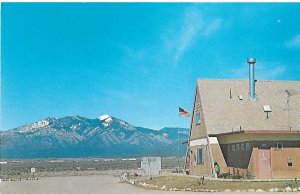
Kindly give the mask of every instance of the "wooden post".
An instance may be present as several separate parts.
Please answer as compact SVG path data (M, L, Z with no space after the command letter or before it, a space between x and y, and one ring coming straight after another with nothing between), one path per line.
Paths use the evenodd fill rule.
M212 171L213 175L212 173L212 177L217 178L217 176L214 166L214 162L213 158L212 151L209 138L209 136L207 133L207 141L208 145L207 143L208 146L210 157Z

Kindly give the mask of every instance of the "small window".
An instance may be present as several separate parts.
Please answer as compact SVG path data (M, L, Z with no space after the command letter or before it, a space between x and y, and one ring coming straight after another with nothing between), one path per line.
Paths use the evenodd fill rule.
M244 148L244 143L241 143L241 149L243 152Z
M288 158L288 166L291 167L293 166L292 161L292 159L290 158Z
M250 150L250 143L246 143L246 150Z
M277 142L277 149L283 149L283 143L281 142Z
M203 149L197 149L197 164L203 164L204 162L204 156Z
M201 123L201 116L199 111L196 115L196 125L200 125Z
M231 151L231 145L228 145L228 151Z
M261 148L267 148L267 144L263 144L262 143Z
M238 144L236 144L236 150L239 151L240 149L240 145Z
M232 151L235 151L235 145L232 145Z

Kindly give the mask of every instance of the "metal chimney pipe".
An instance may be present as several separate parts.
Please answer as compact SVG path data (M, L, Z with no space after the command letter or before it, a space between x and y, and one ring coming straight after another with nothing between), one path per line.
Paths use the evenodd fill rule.
M255 83L254 66L255 62L256 64L256 59L254 58L249 58L248 57L247 62L249 65L249 93L250 97L249 95L250 100L255 101L256 101L255 90Z

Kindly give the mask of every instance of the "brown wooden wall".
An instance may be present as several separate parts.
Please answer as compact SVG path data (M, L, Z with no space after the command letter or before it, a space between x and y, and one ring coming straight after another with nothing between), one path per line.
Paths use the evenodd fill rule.
M228 171L228 167L223 156L221 149L219 144L214 144L212 145L211 145L213 156L214 162L218 162L220 166L220 173L227 173Z
M199 175L206 176L211 175L210 158L208 147L207 145L205 146L195 146L190 148L193 152L195 154L194 158L197 154L197 149L202 148L205 150L204 159L204 163L202 164L198 164L194 162L190 162L190 174L195 175Z
M240 172L246 171L252 176L258 178L292 178L292 179L296 178L300 178L300 148L291 148L275 149L277 148L265 149L253 148L253 151L250 160L249 164L248 169L240 169ZM265 165L269 162L270 164L271 172L269 173L267 172L268 170ZM266 159L262 159L262 151L267 150L265 155ZM288 166L288 159L291 159L292 163L292 166ZM268 158L269 156L267 152L270 152L270 161Z
M271 164L272 162L272 177L275 178L300 178L300 148L285 148L281 150L272 148L271 151L272 159ZM291 159L292 163L292 166L288 166L288 159Z
M198 88L196 88L195 100L194 102L193 115L191 126L191 135L190 140L193 140L202 138L206 138L207 136L206 128L205 125L205 121L203 113L203 109L201 104L200 95L198 91ZM196 116L200 111L201 119L201 124L199 125L197 125L196 120Z
M244 169L248 168L249 163L253 148L259 148L264 149L277 148L277 143L280 142L283 146L285 148L300 148L300 141L284 141L278 140L276 141L253 141L239 142L227 144L221 144L221 149L226 162L229 167L236 167ZM246 149L246 144L248 144L250 149ZM233 146L235 147L235 151L233 151ZM243 145L243 150L242 148Z
M205 150L205 155L204 162L203 164L199 164L193 165L190 166L191 174L196 175L212 175L212 171L211 164L210 156L208 147L207 145L205 146L195 146L190 149L193 150L193 153L197 153L197 149L200 148L204 148ZM221 150L219 144L212 144L211 146L214 162L218 162L220 166L221 173L225 173L228 172L228 169L224 158Z

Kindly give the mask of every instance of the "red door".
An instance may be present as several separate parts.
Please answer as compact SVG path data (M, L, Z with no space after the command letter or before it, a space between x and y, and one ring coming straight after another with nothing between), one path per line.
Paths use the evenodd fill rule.
M272 171L271 154L271 149L258 149L258 178L272 178Z

